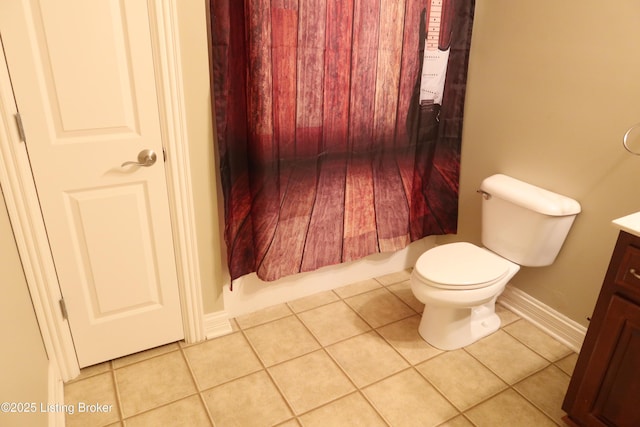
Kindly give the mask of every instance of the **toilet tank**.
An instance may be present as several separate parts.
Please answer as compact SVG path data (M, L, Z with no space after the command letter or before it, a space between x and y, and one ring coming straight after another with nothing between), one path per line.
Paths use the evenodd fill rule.
M577 214L581 211L580 204L576 200L535 186L502 174L487 177L481 184L480 191L483 195L482 208L482 242L485 247L509 260L522 266L545 266L554 263Z

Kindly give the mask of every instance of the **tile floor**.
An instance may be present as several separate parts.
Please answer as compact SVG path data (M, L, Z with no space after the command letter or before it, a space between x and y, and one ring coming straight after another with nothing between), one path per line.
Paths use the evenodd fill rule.
M67 414L68 426L298 426L520 426L562 426L560 407L577 355L523 319L501 307L496 307L504 323L499 331L463 349L444 352L429 346L416 334L422 306L412 295L408 282L409 271L405 271L318 294L234 319L234 333L194 345L175 343L84 369L79 378L65 385L66 404L81 402L113 405L111 412Z

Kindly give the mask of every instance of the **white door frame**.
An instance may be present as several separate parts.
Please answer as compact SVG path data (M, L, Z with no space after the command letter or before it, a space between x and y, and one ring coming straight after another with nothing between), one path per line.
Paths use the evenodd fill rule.
M176 0L148 0L149 9L163 145L167 151L166 174L179 289L185 338L188 343L204 340L203 312L189 156L189 149L182 81ZM16 108L9 77L0 69L0 181L33 304L48 356L57 366L61 378L66 381L79 375L79 367L68 323L62 315L59 303L61 294L50 249L25 146L21 140L15 121ZM0 45L0 67L7 67L3 50Z

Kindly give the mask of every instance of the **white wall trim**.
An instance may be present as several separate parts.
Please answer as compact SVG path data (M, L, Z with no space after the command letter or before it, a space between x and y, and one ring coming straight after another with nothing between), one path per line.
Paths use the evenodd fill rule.
M225 310L212 313L208 313L204 315L204 328L205 334L207 339L211 339L225 335L234 331L229 320L229 315Z
M572 320L548 306L535 299L528 294L510 285L509 284L499 298L497 302L534 324L576 352L580 351L586 334L587 328Z
M56 408L61 408L64 403L64 384L59 372L57 365L52 359L50 359L48 369L48 404ZM48 413L48 423L49 427L65 427L65 411L52 411Z
M166 165L170 207L172 215L172 227L181 300L185 338L188 344L206 339L203 324L204 317L193 198L185 105L182 83L183 79L181 65L176 0L165 0L157 2L149 2L152 32L156 36L151 38L157 41L156 49L157 67L159 71L159 101L162 112L161 122L168 159Z
M25 147L20 141L14 118L16 111L12 88L7 72L4 51L0 54L0 181L34 308L49 359L53 360L62 380L67 381L79 375L79 367L68 324L62 317L58 302L61 297L54 265ZM205 339L201 290L194 213L190 166L179 49L176 0L164 0L149 3L151 29L154 35L159 80L158 87L163 134L170 159L167 163L167 181L169 189L169 202L172 215L172 230L174 241L185 336L186 342L195 342Z
M0 183L2 190L35 313L39 324L44 345L50 360L57 360L57 368L62 379L71 379L80 373L71 334L66 321L61 314L59 304L61 297L57 277L50 250L27 154L25 144L21 142L14 116L17 112L15 101L2 46L0 46Z
M291 301L317 293L330 290L356 282L400 271L407 268L413 267L419 256L427 250L435 246L435 237L431 236L412 243L404 249L391 253L374 254L360 260L321 268L312 272L296 274L271 282L265 282L259 279L254 273L240 277L233 282L233 292L228 284L224 286L223 291L225 309L230 317L235 317L262 309L271 306Z
M359 261L323 268L311 273L294 275L269 283L261 281L254 274L243 277L234 282L234 291L231 291L228 285L224 287L225 310L204 315L205 332L207 340L233 332L229 319L275 305L288 302L320 292L334 289L355 282L399 271L413 266L418 256L434 245L434 241L428 238L393 254L377 254ZM572 320L513 286L508 285L498 299L499 303L543 330L576 352L580 350L586 334L587 328Z

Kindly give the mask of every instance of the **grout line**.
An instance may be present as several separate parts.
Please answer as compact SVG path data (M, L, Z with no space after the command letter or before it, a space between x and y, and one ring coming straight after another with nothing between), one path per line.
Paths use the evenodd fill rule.
M374 403L366 394L363 389L358 389L357 391L365 400L372 408L375 412L383 421L387 426L392 427L391 421L387 419L381 411Z
M500 330L542 358L547 364L510 384L465 348L461 348L465 353L477 361L507 386L465 409L461 410L434 384L419 371L417 366L448 353L444 351L419 361L414 364L406 357L381 333L380 329L406 320L420 314L388 287L405 282L406 278L393 283L384 284L375 279L381 286L342 298L336 291L330 290L338 298L297 312L287 302L285 304L290 314L245 327L236 322L237 329L230 334L240 333L259 363L260 369L225 381L202 390L184 349L203 343L195 343L185 347L178 342L178 348L186 365L196 390L194 393L133 415L125 419L122 398L118 385L118 369L126 368L162 356L172 353L175 349L124 365L116 368L114 362L109 360L108 370L96 373L80 380L72 381L68 384L90 378L110 371L118 406L119 422L126 426L127 420L138 415L169 405L197 394L211 424L216 424L203 396L205 392L248 376L264 371L292 414L280 424L294 420L300 424L299 417L332 404L339 400L356 393L360 395L374 411L387 425L392 426L378 408L366 395L365 389L411 369L423 379L456 410L457 414L444 422L445 424L460 416L471 423L471 419L466 415L469 411L511 389L547 418L556 424L558 423L539 406L514 387L520 383L538 374L552 365L565 375L572 376L555 364L573 355L573 351L554 361L550 361L517 337L503 329L524 319L519 317L513 321L502 325ZM271 373L270 369L306 356L321 350L334 364L353 386L353 390L332 399L319 406L297 413ZM360 387L327 349L332 346L366 334L373 332L405 362L407 366L382 378ZM313 338L319 347L283 361L267 366L246 334L248 330L281 320L293 316ZM369 327L370 329L325 345L321 343L319 337L314 334L300 316L306 312L332 304L341 302ZM351 298L375 291L379 291L383 289L412 310L410 315L375 327L346 301Z
M119 421L124 424L131 419L147 413L152 412L159 409L164 407L169 406L178 402L195 396L200 393L194 392L189 394L168 402L166 402L154 407L146 409L142 411L126 417L124 417ZM110 426L111 424L106 425Z
M458 408L458 406L445 394L443 390L430 380L418 369L417 365L411 365L418 375L421 377L430 385L449 403L458 411L458 415L462 414L462 413L468 409L463 410ZM431 361L448 353L448 351L444 351L444 352L436 355L418 364L422 364L426 362Z
M464 413L484 403L498 395L510 389L519 395L535 408L556 424L558 424L532 400L520 392L515 387L516 385L532 377L554 364L545 359L548 363L544 366L531 372L523 377L512 383L508 382L500 376L492 369L471 353L467 351L463 348L467 353L500 379L507 387L487 397L466 409L465 408Z
M283 318L274 319L260 324L245 328L240 327L245 337L266 371L276 386L281 395L296 417L303 415L330 404L351 394L357 392L361 394L379 416L383 419L385 423L390 424L374 404L365 395L363 389L385 380L404 371L411 369L415 369L414 365L407 359L392 345L384 338L377 329L402 321L414 316L419 315L413 308L393 292L388 289L388 287L405 281L401 280L384 286L379 282L380 286L352 295L343 298L336 293L338 300L332 301L328 303L320 304L311 308L297 312L289 306L290 311L316 341L320 348L297 356L293 358L277 363L267 368L248 338L244 332L247 329L277 321ZM323 351L353 385L354 389L353 391L342 396L337 397L317 407L299 414L295 412L294 408L269 372L269 368L280 365L305 356L319 350ZM326 348L368 333L374 333L385 343L408 365L399 371L390 374L362 387L358 386L355 381ZM298 315L337 302L342 302L347 307L367 325L370 329L334 342L325 346L320 341L319 337L314 334L306 324ZM411 314L405 317L397 319L391 322L375 327L368 321L352 306L345 299L365 294L370 292L384 290L386 294L391 296L401 303L409 308ZM453 404L452 406L458 411L458 416L461 412ZM417 372L421 377L421 373ZM439 394L441 393L436 389Z
M557 425L561 425L548 414L545 410L514 387L512 385L511 389L523 398L535 408L540 412L543 414L555 424Z
M298 313L294 313L297 319L303 326L307 331L316 341L320 348L313 351L322 351L334 364L345 376L354 388L354 390L343 395L339 397L333 399L329 402L326 402L320 406L316 407L304 412L304 413L308 413L344 397L354 392L359 390L358 386L344 370L340 365L331 355L320 341L318 337L316 337L310 329L305 323L298 315ZM278 388L286 401L286 397L281 389L278 386ZM293 413L298 417L302 415L297 413L294 410ZM313 352L303 355L296 357L298 358L313 353ZM287 363L289 361L284 361L279 364ZM273 381L277 384L274 378ZM293 411L293 405L291 405L292 409Z
M113 370L126 368L134 365L166 355L179 350L180 346L179 342L172 342L156 347L138 352L131 355L125 356L115 359L111 361ZM157 352L158 353L130 362L125 362L120 366L115 366L115 361L127 358L135 355L142 354L146 353L151 351ZM174 345L175 343L176 348L167 350L162 352L158 352L158 349Z
M444 392L435 384L429 380L426 376L422 374L416 365L412 365L413 370L422 378L444 399L458 412L455 416L451 417L448 421L458 416L463 414L464 411L458 408L452 400L448 398ZM431 360L446 353L441 353L427 360Z
M500 329L520 343L544 359L548 361L553 364L557 361L569 356L574 352L573 350L552 337L543 331L534 324L530 322L528 322L541 332L550 337L550 338L566 347L569 352L560 357L556 360L551 360L543 355L526 342L519 338L515 335L509 332L508 330L501 327ZM526 319L521 318L516 321L512 322L508 325L504 325L506 326L514 325L520 322L527 322Z
M260 357L256 349L246 334L245 329L241 327L238 322L239 331L249 346L254 355L262 367L262 370L265 372L272 384L280 395L287 406L293 418L297 418L296 412L284 393L275 380L271 373L266 366L264 362ZM243 376L246 377L261 371L257 371L250 374Z
M124 411L122 399L119 388L118 384L117 379L116 369L114 368L112 363L110 361L111 365L111 375L114 386L114 390L116 397L116 401L118 406L119 420L124 426Z
M267 368L261 358L258 356L257 351L253 346L246 335L245 336L251 347L283 398L290 408L295 417L299 417L305 414L330 404L349 395L357 392L363 395L362 388L357 385L354 380L331 354L327 349L328 347L371 332L375 333L386 343L384 339L369 322L365 319L339 295L337 295L338 300L316 306L302 311L296 312L289 306L293 316L299 321L320 347L314 350L275 364ZM324 353L350 382L355 389L350 392L333 399L307 411L300 413L296 412L284 393L270 373L269 368L277 366L308 355L317 351L323 351ZM342 301L356 316L358 316L370 329L327 345L323 345L320 340L299 316L302 313L331 304ZM388 424L386 420L375 406L371 405L376 413ZM377 381L379 381L401 372L402 370L386 377ZM360 295L372 291L368 290L356 295ZM271 321L263 323L264 325L279 319L275 319ZM400 355L409 365L406 369L410 367L411 363L407 361ZM393 295L401 301L396 295L389 291L389 293ZM385 287L373 289L377 290ZM365 400L371 404L368 399ZM349 297L355 296L351 294ZM366 387L372 384L368 384Z
M300 310L295 310L291 305L297 301L303 300L309 298L319 294L313 294L309 296L300 298L296 300L290 301L285 303L294 314L299 314L307 312L315 309L333 304L342 300L342 298L333 291L335 290L328 290L320 293L330 293L339 299L326 302L313 306L313 307Z
M206 402L206 401L202 393L198 392L198 396L200 401L204 408L212 427L215 427L215 422Z
M201 387L193 370L190 363L187 355L183 346L179 345L179 349L186 364L192 380L195 386L199 400L203 406L207 416L212 426L215 426L215 423L209 409L205 399L201 391Z
M130 419L138 416L172 404L199 394L198 386L188 361L178 341L176 343L179 348L158 354L130 363L124 365L117 368L112 365L112 369L118 402L120 406L120 422L126 425L126 421ZM124 413L124 409L122 405L122 399L118 385L116 371L127 368L164 356L166 356L179 350L191 376L191 380L195 388L194 392L178 398L144 410L140 412L125 417ZM209 412L205 403L205 408L207 413ZM174 343L170 343L165 345L170 345Z
M125 417L123 409L121 404L121 415L122 417L120 421L126 425L126 421L137 416L153 411L199 394L197 382L195 380L192 372L185 355L182 351L181 347L178 344L178 349L168 351L160 354L156 354L151 357L136 361L136 362L124 365L118 368L113 368L114 381L116 382L116 388L117 386L117 370L128 368L159 357L166 356L179 350L191 376L191 380L194 386L195 391L191 393L172 400ZM117 395L120 402L122 399L119 390L117 388ZM208 411L205 404L205 409Z
M179 346L179 350L188 370L192 381L194 385L197 392L199 393L201 390L200 384L199 384L191 366L189 362L189 360L183 348Z
M343 395L330 400L317 407L308 410L296 415L296 418L298 418L334 403L337 401L352 395L358 394L371 406L374 411L387 425L391 427L390 423L376 407L366 396L362 389L356 387L356 389Z

